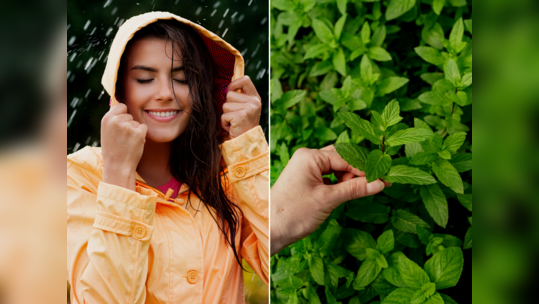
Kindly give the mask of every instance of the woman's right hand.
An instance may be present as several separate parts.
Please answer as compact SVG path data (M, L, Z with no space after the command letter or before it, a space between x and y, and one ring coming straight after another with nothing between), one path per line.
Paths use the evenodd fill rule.
M112 107L104 116L101 122L101 138L102 154L104 165L104 171L103 182L122 187L135 191L135 172L143 153L147 130L147 126L132 119L134 118L128 113L126 104L120 103Z

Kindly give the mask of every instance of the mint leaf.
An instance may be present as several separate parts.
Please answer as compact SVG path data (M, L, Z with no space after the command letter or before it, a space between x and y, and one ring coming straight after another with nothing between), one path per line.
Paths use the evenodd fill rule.
M422 120L418 118L414 118L414 127L419 129L420 128L426 129L432 131L431 127L427 123Z
M316 240L315 244L315 248L318 248L319 253L323 257L328 255L332 251L337 239L341 235L342 228L336 220L332 219L320 237Z
M318 38L324 43L328 44L335 40L331 29L323 22L317 19L313 19L312 22L312 26L315 33Z
M391 219L391 222L394 227L404 232L408 233L412 233L417 234L416 226L421 226L425 228L431 228L428 224L419 217L405 210L399 209L393 211Z
M386 19L387 21L395 19L399 17L407 12L415 6L416 0L391 0L386 10Z
M377 244L373 238L369 233L359 230L355 229L344 229L344 233L345 247L346 251L350 253L353 256L360 260L364 260L367 256L366 255L366 248L376 248Z
M472 248L472 227L470 227L467 232L465 236L465 239L463 247L464 249L468 249Z
M427 62L437 66L442 64L444 63L444 59L440 52L436 49L432 47L424 46L419 46L421 47L416 47L414 50L421 58Z
M409 287L415 290L421 289L422 286L426 284L431 282L427 273L420 267L414 262L409 259L406 256L402 255L399 258L397 268L405 284Z
M310 255L308 259L309 269L312 276L315 281L320 285L324 285L324 278L325 274L324 269L324 263L322 258L318 256L314 255Z
M458 87L461 81L461 78L460 73L458 67L456 63L453 59L449 59L446 63L444 67L444 69L445 79L446 79L450 82L456 87Z
M337 53L334 54L333 59L333 63L335 68L341 75L345 76L347 75L346 66L346 62L344 53L342 48L339 48L337 52Z
M386 140L386 143L391 146L401 145L404 144L416 142L421 142L428 139L433 136L433 132L426 129L420 128L408 128L410 129L402 130L398 131Z
M439 293L442 298L445 304L458 304L458 303L448 296L444 294Z
M421 146L425 152L433 152L437 153L441 149L443 141L442 137L437 133L434 133L434 136L433 136L429 139L425 141L421 142Z
M449 135L445 140L444 143L445 148L450 152L454 153L461 147L465 140L467 134L464 132L460 132Z
M458 194L457 197L460 203L466 208L470 211L472 211L472 194Z
M326 44L320 43L322 44L315 45L309 48L309 49L306 53L303 59L305 60L308 59L315 58L320 55L330 50L331 48Z
M344 160L353 167L363 172L365 171L365 165L368 157L369 151L366 149L357 145L348 143L340 143L334 145L335 149Z
M381 303L382 304L406 304L410 303L411 300L415 291L409 288L398 288L386 297Z
M383 254L387 254L393 250L394 248L395 239L394 238L394 234L392 230L386 230L377 240L377 247Z
M415 184L422 185L433 184L437 181L429 174L421 170L416 168L403 165L398 165L393 167L392 167L386 175L382 177L385 180L392 183L411 184Z
M344 214L347 216L355 220L367 223L380 224L387 222L389 218L390 207L380 204L369 204L365 205L361 205L350 209Z
M362 119L357 115L349 112L340 112L336 114L340 115L339 116L349 128L358 133L362 136L366 138L375 144L382 144L382 136L378 134L373 125L369 121Z
M409 78L399 77L389 77L383 80L382 80L378 86L378 92L381 96L389 94L395 91L403 86L409 82Z
M453 155L450 161L450 162L459 173L465 172L471 170L472 168L472 154L470 153L458 153Z
M414 155L410 161L411 166L412 165L422 165L429 164L437 160L439 155L435 153L419 152Z
M394 99L388 103L384 109L382 113L382 119L386 122L388 127L396 124L400 122L403 118L399 115L400 113L400 107L399 102L395 99Z
M460 175L457 170L453 167L449 161L441 159L433 163L432 169L436 176L440 181L442 183L454 191L459 194L463 194L463 186L462 179Z
M306 289L304 289L303 293L304 297L308 300L309 303L316 304L321 304L321 302L315 288L313 288L313 286L309 284L306 284Z
M433 235L430 231L425 228L421 226L416 226L417 230L418 237L420 240L424 245L428 245L430 241L434 236Z
M372 122L376 125L382 130L385 131L387 127L387 126L386 122L382 119L382 117L378 112L373 110L372 112L371 110L371 122ZM374 118L374 122L373 120Z
M455 286L460 278L463 268L464 260L461 248L451 247L437 253L430 259L426 262L424 268L429 277L431 282L436 283L436 289L439 290Z
M381 47L372 47L368 49L367 53L368 57L374 60L381 61L391 61L392 59L391 55L384 49Z
M329 141L337 139L337 136L333 130L327 127L316 127L313 134L319 139Z
M446 198L444 194L438 185L439 184L431 184L431 185L420 186L420 194L422 198L424 204L429 214L439 226L445 228L447 224L448 220L448 206Z
M275 100L275 101L272 106L275 109L285 110L295 105L305 98L306 91L302 90L290 90L292 91L288 91L282 95L279 99Z
M445 303L444 300L438 292L436 292L424 302L421 304L443 304Z
M336 22L334 29L334 33L336 40L339 40L344 26L345 22L347 18L347 14L345 12L342 17Z
M371 151L367 158L365 174L366 174L367 182L371 182L378 179L386 173L387 173L391 166L392 159L389 155L385 155L381 150L376 149L376 150Z
M368 21L365 21L362 27L361 32L361 39L364 45L368 44L370 42L371 30Z
M433 2L432 7L434 12L439 16L445 4L445 1L447 0L433 0Z
M354 283L354 289L359 290L367 286L373 282L380 273L382 269L375 260L367 259L361 265L358 274Z
M406 157L412 157L418 153L421 152L423 152L423 148L422 148L420 143L411 143L405 145L405 151Z
M420 303L424 303L427 298L425 294L422 290L416 290L413 295L409 303L420 304Z
M462 41L464 31L464 27L463 20L461 17L454 25L450 34L449 38L449 42L452 49L456 51L459 47Z
M439 151L438 154L440 157L447 160L451 159L451 153L447 150L442 150L444 151Z
M338 9L341 13L341 14L345 15L346 13L347 0L337 0L337 5Z
M363 55L362 59L360 63L360 74L362 81L370 85L370 80L373 73L373 70L372 65L367 55Z

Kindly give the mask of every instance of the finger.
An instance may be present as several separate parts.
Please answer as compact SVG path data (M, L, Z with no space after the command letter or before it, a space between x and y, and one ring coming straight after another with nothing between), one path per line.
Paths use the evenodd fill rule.
M231 122L234 118L235 114L232 113L234 112L228 112L230 113L226 113L221 116L221 124L224 130L228 131L230 130Z
M127 121L125 124L131 128L134 129L138 128L140 125L140 123L136 121L132 120L131 121Z
M356 177L355 175L349 172L346 172L342 174L338 179L339 182L344 182L352 179Z
M350 180L333 185L327 187L326 195L326 199L331 202L337 206L344 202L354 199L360 198L376 194L380 192L384 189L385 185L381 180L376 180L368 184L365 177L358 177Z
M319 149L321 150L328 151L336 151L335 147L332 145L328 145L330 146L327 146L323 148Z
M147 130L148 130L147 125L143 124L139 124L138 128L137 126L137 130L138 130L142 133L143 133L144 136L146 136Z
M228 102L228 101L223 104L223 113L235 112L243 110L256 110L255 106L254 106L249 103L248 103Z
M246 94L260 98L258 93L254 85L249 76L243 76L231 82L228 87L230 93L232 91L240 90Z
M119 103L114 106L112 106L109 110L110 113L116 115L125 114L129 111L128 110L126 105L122 103Z
M227 96L227 102L246 103L260 103L260 99L258 95L254 96L236 92L232 91L228 91Z
M333 184L330 178L323 178L323 180L324 184L328 185L332 185Z
M318 150L314 150L313 155L323 175L330 174L336 171L351 172L357 176L364 175L364 173L348 164L336 151Z

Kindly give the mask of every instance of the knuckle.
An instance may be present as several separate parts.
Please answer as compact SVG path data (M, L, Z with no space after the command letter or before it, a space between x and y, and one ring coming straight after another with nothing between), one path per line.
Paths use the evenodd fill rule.
M363 197L367 193L366 188L366 183L349 182L349 192L352 197L351 199Z

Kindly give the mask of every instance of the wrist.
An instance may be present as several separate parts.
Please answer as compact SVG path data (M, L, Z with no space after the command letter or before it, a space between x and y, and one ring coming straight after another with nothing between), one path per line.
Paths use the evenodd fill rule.
M133 170L124 166L105 165L103 169L103 182L125 188L130 190L135 191L135 170Z

